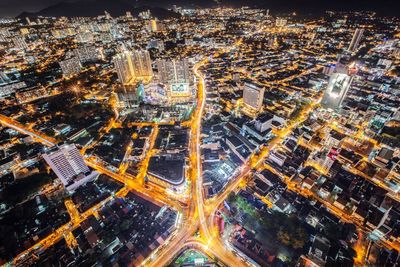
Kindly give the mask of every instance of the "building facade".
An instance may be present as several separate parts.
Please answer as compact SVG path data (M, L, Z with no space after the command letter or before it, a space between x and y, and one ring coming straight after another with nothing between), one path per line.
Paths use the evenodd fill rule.
M119 81L123 84L128 84L138 80L145 80L151 78L153 74L152 67L152 63L149 52L146 50L137 50L135 51L124 51L115 56L113 59L114 66L118 76Z
M249 108L255 111L260 111L262 107L265 89L264 87L260 87L254 83L250 83L246 82L244 85L243 96L243 100L245 107Z
M364 32L364 29L356 29L356 31L354 33L348 49L351 53L352 52L356 51L358 47Z
M76 146L74 145L65 144L59 147L55 147L42 156L43 158L68 190L72 191L81 185L92 179L98 174L95 172L90 173L90 169L88 167L85 163L83 158Z

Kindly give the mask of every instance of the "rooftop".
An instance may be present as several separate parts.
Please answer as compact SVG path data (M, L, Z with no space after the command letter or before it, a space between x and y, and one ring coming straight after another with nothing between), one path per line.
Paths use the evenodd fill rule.
M181 185L185 179L185 157L181 154L161 154L163 155L154 156L150 158L148 169L148 174L149 174L158 178L175 186Z

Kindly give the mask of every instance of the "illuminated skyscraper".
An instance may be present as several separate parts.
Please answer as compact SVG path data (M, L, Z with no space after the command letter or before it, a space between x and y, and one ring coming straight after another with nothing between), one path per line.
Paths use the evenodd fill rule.
M149 19L151 17L151 13L150 10L145 10L147 11L143 11L138 14L138 17L142 19Z
M165 30L165 28L164 24L156 19L153 19L148 21L148 30L152 32L161 32Z
M20 33L23 35L28 35L29 33L29 29L27 28L20 28Z
M119 79L122 84L128 84L133 82L136 80L141 80L150 78L153 74L152 69L152 64L148 50L138 50L136 51L125 51L117 55L113 58L113 62Z
M264 87L260 87L257 85L253 83L246 82L244 85L243 96L243 100L245 107L251 108L252 110L259 111L262 107L265 89Z
M28 48L28 46L24 38L25 37L19 36L17 36L13 38L13 42L15 47L16 48L24 50L27 50Z
M0 29L0 42L7 42L9 39L11 35L8 29Z
M192 82L190 75L189 64L187 59L175 60L169 60L163 59L157 61L157 66L159 78L161 83L164 84L170 101L175 102L185 101L192 96L192 92L191 87Z
M189 83L190 79L189 64L187 59L177 60L170 60L160 59L162 60L157 60L157 66L159 77L161 82L166 84L179 83Z
M152 63L149 52L146 50L139 50L131 52L133 53L132 62L134 70L135 75L134 76L139 79L141 78L139 77L145 77L152 76L153 74L152 67Z
M128 63L131 59L130 58L131 56L129 51L124 51L113 58L114 67L117 73L119 81L123 84L126 84L132 79L133 75L133 71L130 70Z
M363 35L364 29L356 29L356 30L353 35L351 42L348 49L350 52L354 52L358 47L360 42Z
M287 20L282 18L277 18L275 22L275 26L278 27L282 27L286 26L287 22Z
M4 72L0 71L0 86L1 84L5 84L9 82L10 82L10 80L8 76Z

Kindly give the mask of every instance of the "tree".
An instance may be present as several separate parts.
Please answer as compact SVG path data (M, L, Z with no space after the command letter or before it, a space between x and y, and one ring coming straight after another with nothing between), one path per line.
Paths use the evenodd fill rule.
M307 234L304 228L300 226L296 231L296 233L293 237L291 241L291 246L295 249L299 249L303 247L307 239Z
M236 197L236 196L234 192L230 192L227 199L229 203L233 203L235 201Z
M276 236L279 241L283 244L287 246L291 245L291 240L290 236L287 232L282 229L281 229L277 232Z
M131 225L131 221L132 220L124 219L121 224L120 227L121 231L125 231L129 229Z

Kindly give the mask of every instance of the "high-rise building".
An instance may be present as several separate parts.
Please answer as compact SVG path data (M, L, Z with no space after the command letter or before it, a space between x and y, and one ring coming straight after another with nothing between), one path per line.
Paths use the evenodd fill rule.
M44 87L31 87L26 89L18 90L15 94L15 98L17 99L18 103L24 103L29 102L42 98L48 97L50 93L49 90Z
M9 83L11 81L7 75L7 74L2 71L0 71L0 85Z
M149 78L153 75L152 67L152 63L149 52L146 50L137 50L135 51L124 51L120 53L113 58L113 62L119 79L122 84L128 84L133 82L136 80L145 80Z
M3 96L8 96L20 89L26 87L26 83L24 82L13 81L9 83L4 84L6 85L0 85L0 98L5 97Z
M344 71L339 71L341 72L336 72L331 75L327 88L322 99L321 103L324 108L337 109L341 107L344 100L350 87L353 77L349 75Z
M129 51L125 51L113 57L113 61L114 67L117 73L119 81L123 84L126 84L132 80L133 76L133 74L129 66L128 61L132 60L131 59L131 56Z
M243 100L245 107L247 107L255 111L260 111L262 107L265 89L264 87L260 87L257 85L253 83L247 82L246 81L244 85L243 96Z
M8 29L0 29L0 41L2 42L6 42L8 41L10 36L11 36L11 34Z
M60 62L59 63L64 76L69 76L80 72L82 66L78 58L76 57L72 57L70 58Z
M127 86L119 88L115 90L116 102L116 106L121 109L137 107L139 104L140 100L139 95L140 92L138 87L131 85L133 86Z
M27 50L28 48L28 46L25 40L22 36L17 36L12 39L15 47L16 48L24 50Z
M43 154L43 158L55 173L62 182L65 187L70 191L75 189L81 185L93 179L97 174L96 172L90 172L90 170L85 163L83 158L79 151L75 145L64 144L63 146L53 148L45 154Z
M176 60L172 60L160 59L158 61L157 59L157 64L158 74L161 82L165 84L182 83L190 83L190 77L189 64L187 59Z
M287 22L287 19L281 18L277 18L275 22L275 26L278 27L282 27L286 26Z
M162 59L157 61L157 66L160 83L164 84L167 92L168 98L171 102L183 102L189 100L188 98L192 97L191 85L193 81L190 75L189 64L187 59L173 60Z
M165 31L165 25L161 22L156 19L152 19L148 21L148 30L152 32L160 32Z
M364 29L356 29L354 33L350 44L348 49L350 52L354 52L358 47L364 32Z
M331 64L327 64L329 65L324 66L322 70L322 73L329 76L332 75L335 69L335 65Z
M105 16L106 20L111 20L112 18L112 17L108 11L104 11Z
M142 19L149 19L151 17L151 13L150 10L145 10L147 11L143 11L138 14L138 17Z
M149 52L146 50L136 50L138 51L133 51L133 58L132 56L133 61L132 61L134 69L135 77L139 78L141 77L145 77L152 76L153 74L152 67L152 63Z
M20 28L20 33L23 35L28 35L29 33L29 29L27 28Z

